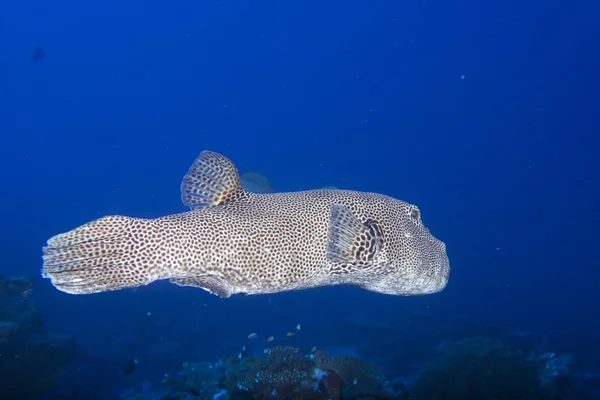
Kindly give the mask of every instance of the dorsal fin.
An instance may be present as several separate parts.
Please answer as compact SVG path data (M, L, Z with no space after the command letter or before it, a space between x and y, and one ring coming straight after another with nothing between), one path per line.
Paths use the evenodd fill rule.
M241 185L238 171L233 162L224 156L218 153L209 151L202 151L188 171L181 184L181 197L184 204L192 209L209 206L215 206L238 200L248 195L248 193Z

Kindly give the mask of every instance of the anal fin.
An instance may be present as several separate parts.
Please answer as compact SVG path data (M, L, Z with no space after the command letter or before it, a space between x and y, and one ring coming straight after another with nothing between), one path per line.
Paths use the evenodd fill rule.
M329 238L327 252L327 257L332 261L340 264L351 265L358 267L369 267L375 264L383 246L383 236L382 231L378 223L372 219L362 223L347 207L337 204L331 205L329 227Z
M187 286L200 288L223 299L228 298L232 295L232 288L220 277L213 275L202 275L200 276L170 278L169 281L174 284L181 286Z

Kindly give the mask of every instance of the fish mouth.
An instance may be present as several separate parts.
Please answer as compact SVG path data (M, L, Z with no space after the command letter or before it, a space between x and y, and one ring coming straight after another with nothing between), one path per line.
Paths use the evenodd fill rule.
M440 262L439 267L437 275L437 283L436 287L432 289L431 294L440 292L444 290L447 286L451 275L451 269L449 265L449 261L447 256L445 253Z
M444 251L439 252L437 259L437 265L439 273L439 275L448 280L451 274L451 269L449 263L449 258L446 251L445 252L445 247L444 245L443 250Z

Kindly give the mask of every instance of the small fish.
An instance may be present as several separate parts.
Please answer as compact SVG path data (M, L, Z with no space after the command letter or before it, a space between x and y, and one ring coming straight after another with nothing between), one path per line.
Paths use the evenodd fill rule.
M242 346L242 352L246 352L247 350L247 346L243 345L245 346Z
M260 194L271 193L275 192L269 180L264 176L256 172L252 171L248 171L240 176L241 185L250 192Z
M286 335L288 337L292 337L296 335L296 333L294 332L287 332Z
M358 379L355 378L352 383L354 384L352 385L357 385L358 383Z
M39 61L45 57L45 52L41 47L37 47L37 45L33 50L31 55L30 58L31 61L35 62Z
M269 336L266 341L267 342L272 342L274 340L274 336Z
M303 325L301 324L299 324L296 326L296 330L300 331L303 330Z
M315 346L313 346L310 351L311 354L313 354L317 351L317 347Z
M258 336L258 334L256 333L253 333L249 334L247 338L250 339L257 338Z
M139 361L136 357L134 360L131 360L125 363L125 364L123 367L123 372L127 375L132 375L135 370L138 363L139 365Z

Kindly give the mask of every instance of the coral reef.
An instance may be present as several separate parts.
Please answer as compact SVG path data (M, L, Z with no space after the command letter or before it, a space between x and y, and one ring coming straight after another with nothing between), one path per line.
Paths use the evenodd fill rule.
M167 375L164 382L173 387L174 391L167 399L204 399L208 398L235 399L302 399L311 400L332 399L405 399L409 398L403 386L393 385L379 372L378 368L358 359L346 356L342 357L330 357L322 352L310 355L301 354L298 348L286 346L278 346L264 350L264 357L254 357L234 358L215 363L184 364L182 373L179 379Z
M318 368L328 371L333 371L340 377L344 384L342 390L343 398L354 398L361 395L384 396L382 383L384 379L378 367L374 366L356 358L347 356L337 357L329 357L323 351L318 351L313 357Z
M47 332L40 314L36 307L28 298L33 288L33 280L25 278L10 278L0 277L0 376L2 376L2 399L25 399L45 394L51 390L61 369L75 357L78 351L78 346L71 338Z
M435 400L439 399L450 400L456 399L465 400L507 400L520 399L527 400L560 399L569 386L564 384L561 388L550 388L552 378L565 377L567 370L552 363L549 364L546 358L541 359L528 357L521 352L510 347L501 342L483 337L475 337L459 341L447 347L443 354L426 365L411 387L411 394L415 400Z
M484 337L475 337L448 344L442 349L443 353L424 366L408 390L400 380L393 381L385 378L378 367L357 358L348 356L332 357L321 351L303 355L297 347L279 346L266 349L258 358L241 353L239 357L221 360L216 363L184 363L182 372L174 376L167 375L163 382L171 387L172 391L164 400L195 399L248 399L331 400L354 399L475 400L564 400L577 397L569 396L571 358L567 355L560 356L552 353L526 355L502 342Z
M238 399L340 400L345 399L486 400L557 400L584 399L571 391L571 356L552 353L539 354L532 351L527 353L517 350L498 340L478 336L446 344L440 348L442 354L427 363L413 378L387 380L378 367L355 357L345 355L333 357L320 350L304 354L297 347L279 346L268 348L258 355L248 355L246 345L239 356L220 360L215 363L185 363L181 372L175 375L166 375L162 382L173 389L162 400L219 399L223 400ZM130 398L140 399L139 392L134 392Z
M551 397L558 398L564 394L570 392L571 386L571 373L570 369L572 362L572 356L569 354L558 355L552 352L539 355L534 355L529 358L529 361L534 363L539 366L540 388L541 392Z

